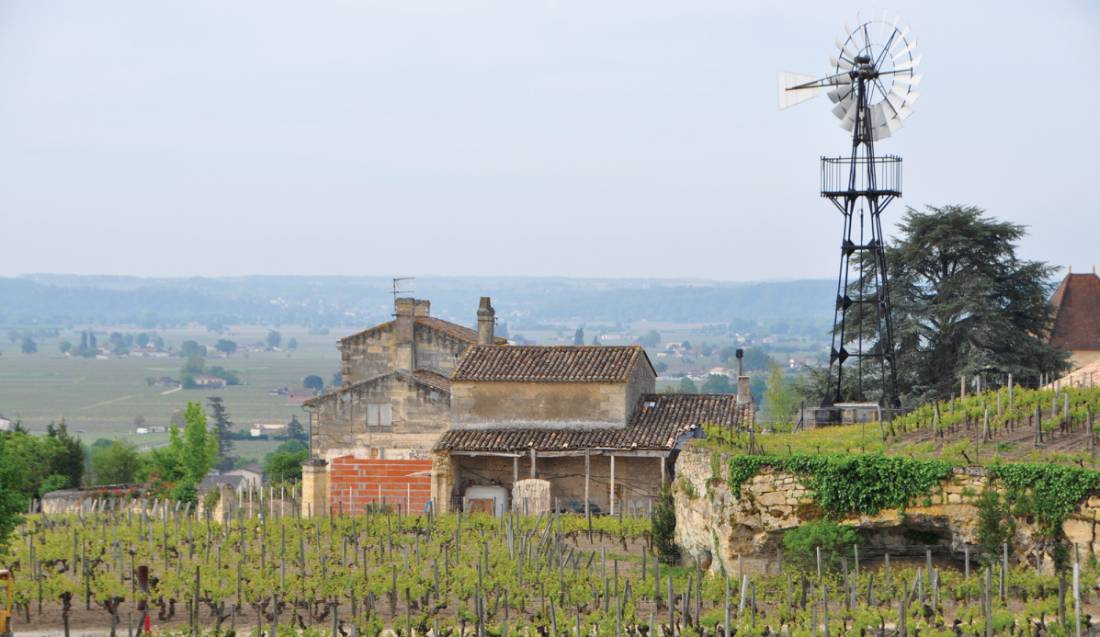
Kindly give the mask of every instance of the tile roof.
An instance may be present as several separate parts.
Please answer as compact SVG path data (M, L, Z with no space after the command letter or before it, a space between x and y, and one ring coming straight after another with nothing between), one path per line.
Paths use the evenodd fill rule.
M751 403L738 405L734 395L679 394L648 394L642 396L630 422L624 428L568 429L507 428L503 429L452 429L445 432L433 449L439 451L525 452L532 448L537 451L598 450L672 450L682 436L696 432L704 424L717 424L729 426L751 422L753 407Z
M478 334L476 330L431 316L417 316L414 320L417 325L445 334L459 340L473 344L477 344ZM395 319L371 327L356 333L340 338L341 342L366 335L373 332L391 328L395 323ZM498 344L506 344L508 339L497 337L493 340Z
M1079 274L1070 274L1066 276L1053 295L1051 301L1054 311L1054 320L1049 339L1053 345L1069 350L1100 350L1100 278L1095 273Z
M420 369L413 372L414 379L424 385L447 392L450 392L450 380L445 376L433 371L424 369ZM403 375L400 371L399 374Z
M637 345L622 346L476 346L466 351L452 376L452 381L513 382L586 382L619 383L627 381L637 361L642 360L653 369L643 348Z

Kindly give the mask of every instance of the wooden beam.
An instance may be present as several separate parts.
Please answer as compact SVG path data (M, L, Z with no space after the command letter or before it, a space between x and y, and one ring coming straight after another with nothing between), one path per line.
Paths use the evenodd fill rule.
M610 494L609 501L610 515L615 515L615 456L610 454L610 484L609 482Z
M584 492L584 511L586 518L589 516L590 482L590 453L586 452L584 457L585 461Z
M519 460L518 456L513 456L513 487L519 480Z
M537 475L536 466L536 451L533 447L530 450L530 478L534 479Z
M662 488L665 487L667 480L667 470L664 456L660 458L658 458L659 463L660 477L660 485Z

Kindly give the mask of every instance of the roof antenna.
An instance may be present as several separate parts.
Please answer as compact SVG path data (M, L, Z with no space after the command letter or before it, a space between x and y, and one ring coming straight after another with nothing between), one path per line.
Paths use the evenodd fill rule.
M396 300L400 294L408 294L414 291L410 289L402 289L402 283L415 280L415 277L394 277L392 280L392 291L395 308L396 306Z

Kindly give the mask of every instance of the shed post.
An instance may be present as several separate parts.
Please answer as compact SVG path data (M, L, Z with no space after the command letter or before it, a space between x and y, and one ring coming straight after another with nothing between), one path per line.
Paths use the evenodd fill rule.
M513 488L519 480L519 459L518 455L513 457Z
M609 506L611 515L615 515L615 456L610 454L610 483Z
M667 469L664 456L658 457L660 476L660 484L661 488L665 488L667 481Z
M584 512L587 519L590 513L589 507L590 491L590 450L586 449L584 459L585 476L584 477Z
M536 450L532 447L530 450L530 478L535 479L537 474L536 469Z

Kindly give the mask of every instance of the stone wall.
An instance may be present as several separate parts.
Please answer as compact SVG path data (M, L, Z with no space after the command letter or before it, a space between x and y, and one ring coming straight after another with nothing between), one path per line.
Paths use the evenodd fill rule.
M642 358L635 365L631 373L624 396L624 413L627 420L631 418L638 407L641 395L655 393L656 374L649 364Z
M397 320L345 338L340 343L342 385L347 386L398 369L410 370L421 369L434 370L445 376L450 376L460 355L472 344L416 321L410 316L399 316ZM418 311L418 316L428 316L425 311ZM399 308L399 310L412 312L411 308ZM417 303L427 303L418 299Z
M452 423L455 428L472 427L549 427L592 428L624 427L629 415L625 408L628 383L534 383L512 382L451 382Z
M715 477L710 451L689 446L677 458L674 491L677 522L675 539L688 555L710 564L715 571L723 563L728 571L737 567L738 557L747 572L765 572L776 569L776 556L785 532L825 515L797 475L766 469L741 486L736 497L726 481L728 458L718 458L719 476ZM990 482L981 467L959 468L928 495L912 499L903 513L896 509L884 510L873 516L857 515L839 521L857 528L866 544L885 547L903 542L906 534L916 532L941 538L943 544L961 552L964 546L977 544L977 501ZM1100 495L1093 494L1081 502L1077 510L1062 525L1067 540L1100 558L1100 536L1096 530L1100 515ZM1018 520L1012 555L1046 570L1052 568L1051 547L1040 540L1034 524L1022 519Z
M341 341L341 381L345 386L386 373L396 367L396 351L394 347L394 330L392 324L385 324L369 331L351 336Z
M373 448L375 457L426 457L429 450L449 424L450 397L446 392L394 376L386 376L323 400L314 408L313 449L327 459L354 453L363 456L368 456ZM391 426L367 425L367 408L373 404L390 404Z
M459 357L471 346L469 342L455 338L447 334L423 325L417 324L414 329L415 351L415 368L433 370L446 377L450 377L454 370Z

